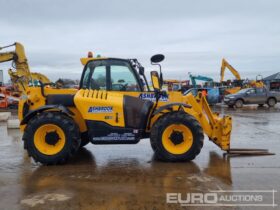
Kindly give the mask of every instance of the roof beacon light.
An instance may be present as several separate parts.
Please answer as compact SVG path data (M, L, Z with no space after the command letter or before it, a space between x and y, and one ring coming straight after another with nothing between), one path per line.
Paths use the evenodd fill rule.
M93 58L93 54L90 50L88 53L88 58Z

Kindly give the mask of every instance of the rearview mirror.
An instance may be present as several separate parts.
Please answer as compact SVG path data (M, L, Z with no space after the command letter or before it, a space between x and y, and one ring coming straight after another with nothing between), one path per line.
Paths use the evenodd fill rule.
M164 60L165 56L164 58L164 55L160 54L157 54L151 57L151 62L154 63L158 63Z
M151 78L153 87L155 91L159 91L160 89L160 83L159 76L157 71L151 71Z

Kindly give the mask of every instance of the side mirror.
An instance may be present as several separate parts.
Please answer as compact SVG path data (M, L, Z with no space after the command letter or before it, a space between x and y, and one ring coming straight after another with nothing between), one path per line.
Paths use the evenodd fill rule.
M160 54L155 54L157 55L152 56L150 60L151 60L151 63L158 63L164 60L165 56L164 58L164 55Z
M159 91L160 89L160 81L159 76L157 71L151 71L151 78L153 87L155 91Z
M144 67L140 66L142 67L139 67L139 74L143 76L144 74Z

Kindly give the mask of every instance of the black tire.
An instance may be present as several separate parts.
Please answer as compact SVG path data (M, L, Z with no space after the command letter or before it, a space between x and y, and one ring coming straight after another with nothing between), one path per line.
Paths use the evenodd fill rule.
M81 141L80 148L81 148L87 145L90 141L89 137L87 132L83 133L81 135Z
M265 105L263 104L258 104L259 107L263 107Z
M234 108L234 105L228 105L229 108Z
M78 149L81 141L79 133L79 129L75 122L69 117L65 115L58 112L44 112L38 115L37 115L30 120L27 125L24 132L23 139L25 148L30 156L37 162L47 165L63 164L72 156L73 156ZM65 143L62 149L57 153L53 155L47 155L39 151L36 147L34 141L34 135L37 129L46 124L52 124L57 126L63 130L65 137Z
M158 119L153 126L151 130L150 141L151 139L151 145L155 153L157 159L165 161L169 161L173 162L178 161L189 161L194 159L200 152L203 146L203 142L204 136L203 131L198 121L192 116L184 112L178 111L180 112L172 112L165 115ZM189 128L192 133L193 137L193 142L189 150L182 154L173 154L166 150L163 145L162 140L163 133L166 128L173 124L182 124L188 128Z
M242 108L243 106L243 101L240 99L239 99L235 101L235 107L238 108Z
M267 102L268 106L270 107L274 107L276 104L277 103L275 99L273 98L269 98Z

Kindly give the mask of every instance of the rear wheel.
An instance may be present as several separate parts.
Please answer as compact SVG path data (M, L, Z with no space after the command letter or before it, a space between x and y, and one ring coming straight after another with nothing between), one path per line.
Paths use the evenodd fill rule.
M81 140L80 141L79 131L78 127L72 119L60 113L56 112L45 112L36 116L29 121L25 129L23 137L25 148L30 156L37 162L44 164L50 165L55 164L62 164L78 150Z
M236 108L242 108L243 106L243 101L240 99L238 99L235 103Z
M161 160L168 161L186 161L193 160L200 152L203 145L203 141L204 137L202 128L196 119L190 115L183 112L174 112L165 115L158 120L154 125L151 130L151 134L150 138L151 140L151 144L157 158Z
M276 100L273 98L269 98L267 102L268 106L270 107L274 107L276 103Z

